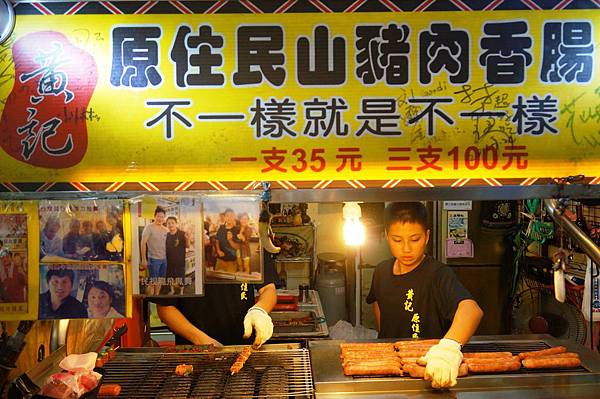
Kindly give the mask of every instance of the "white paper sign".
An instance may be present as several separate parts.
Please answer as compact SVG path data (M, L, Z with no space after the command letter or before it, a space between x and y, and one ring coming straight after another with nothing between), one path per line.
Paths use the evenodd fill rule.
M472 201L470 200L463 200L461 201L443 201L443 209L446 210L472 210Z

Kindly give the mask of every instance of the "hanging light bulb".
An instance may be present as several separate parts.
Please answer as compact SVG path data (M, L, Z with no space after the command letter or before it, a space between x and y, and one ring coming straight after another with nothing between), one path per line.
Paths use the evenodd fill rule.
M360 219L362 215L360 205L356 202L344 202L343 212L344 224L343 231L345 244L351 246L359 246L364 244L365 240L365 232L364 227Z

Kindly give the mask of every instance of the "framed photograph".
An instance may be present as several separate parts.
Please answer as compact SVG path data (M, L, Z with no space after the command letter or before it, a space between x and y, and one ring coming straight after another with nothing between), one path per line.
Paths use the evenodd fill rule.
M259 245L258 228L258 221L261 204L259 196L209 195L204 198L204 268L207 283L232 283L247 282L258 283L263 281L263 273L262 252Z
M125 318L126 300L124 266L120 264L111 264L107 263L97 264L83 264L70 263L66 264L40 264L39 301L39 319L99 318Z
M40 261L45 263L73 261L77 262L84 261L88 262L101 261L122 262L124 250L123 217L123 202L116 200L77 200L61 201L47 200L39 202L40 242L39 246Z
M0 201L0 312L2 320L31 320L37 318L37 252L36 248L37 240L30 240L29 237L36 237L38 232L37 227L38 216L37 211L37 204L32 201Z
M27 301L28 295L28 238L27 225L28 215L20 213L18 214L0 214L0 311L2 314L9 313L22 313L27 311L28 305Z
M186 296L203 295L202 244L202 202L199 196L168 195L170 196L143 196L131 200L132 248L132 263L134 286L133 293L150 296Z

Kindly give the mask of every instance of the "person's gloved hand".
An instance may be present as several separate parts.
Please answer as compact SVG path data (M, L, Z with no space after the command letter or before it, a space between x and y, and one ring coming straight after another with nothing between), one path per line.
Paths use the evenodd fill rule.
M273 332L273 325L272 320L268 313L263 309L255 305L249 309L244 319L244 338L249 338L253 330L255 331L255 339L252 347L258 348L272 336Z
M461 351L461 345L457 342L451 339L440 339L438 344L430 348L426 355L419 359L418 363L426 367L424 375L424 380L430 380L433 388L447 388L455 386L457 382L457 378L459 367L463 359L463 355Z

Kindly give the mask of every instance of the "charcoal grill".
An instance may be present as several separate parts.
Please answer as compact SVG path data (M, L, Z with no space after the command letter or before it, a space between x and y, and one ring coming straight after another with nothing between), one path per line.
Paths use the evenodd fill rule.
M458 385L449 391L437 392L431 389L430 383L422 380L396 376L382 377L352 377L344 375L341 365L339 347L340 341L311 341L309 344L315 384L316 398L328 398L332 396L348 398L389 398L418 397L439 399L444 398L514 398L524 399L556 397L578 399L597 398L600 385L600 355L580 345L570 341L558 340L548 335L501 335L475 337L463 348L463 352L491 352L502 351L516 353L544 349L551 346L564 345L570 351L579 353L582 366L574 369L554 369L532 370L524 369L514 372L470 375L459 379Z
M122 386L120 398L199 398L206 399L229 398L285 398L306 399L315 397L308 350L295 345L282 344L264 345L252 354L240 373L244 373L243 378L231 376L229 370L243 346L234 346L226 347L214 352L192 352L188 353L176 352L159 348L124 348L117 351L116 357L105 365L104 384L114 383ZM281 392L276 389L270 389L271 394L264 394L260 389L261 384L272 385L269 381L264 381L271 376L264 373L271 367L286 373L287 387L282 387ZM176 365L185 363L193 365L194 372L188 377L174 375ZM252 380L247 384L249 375Z

